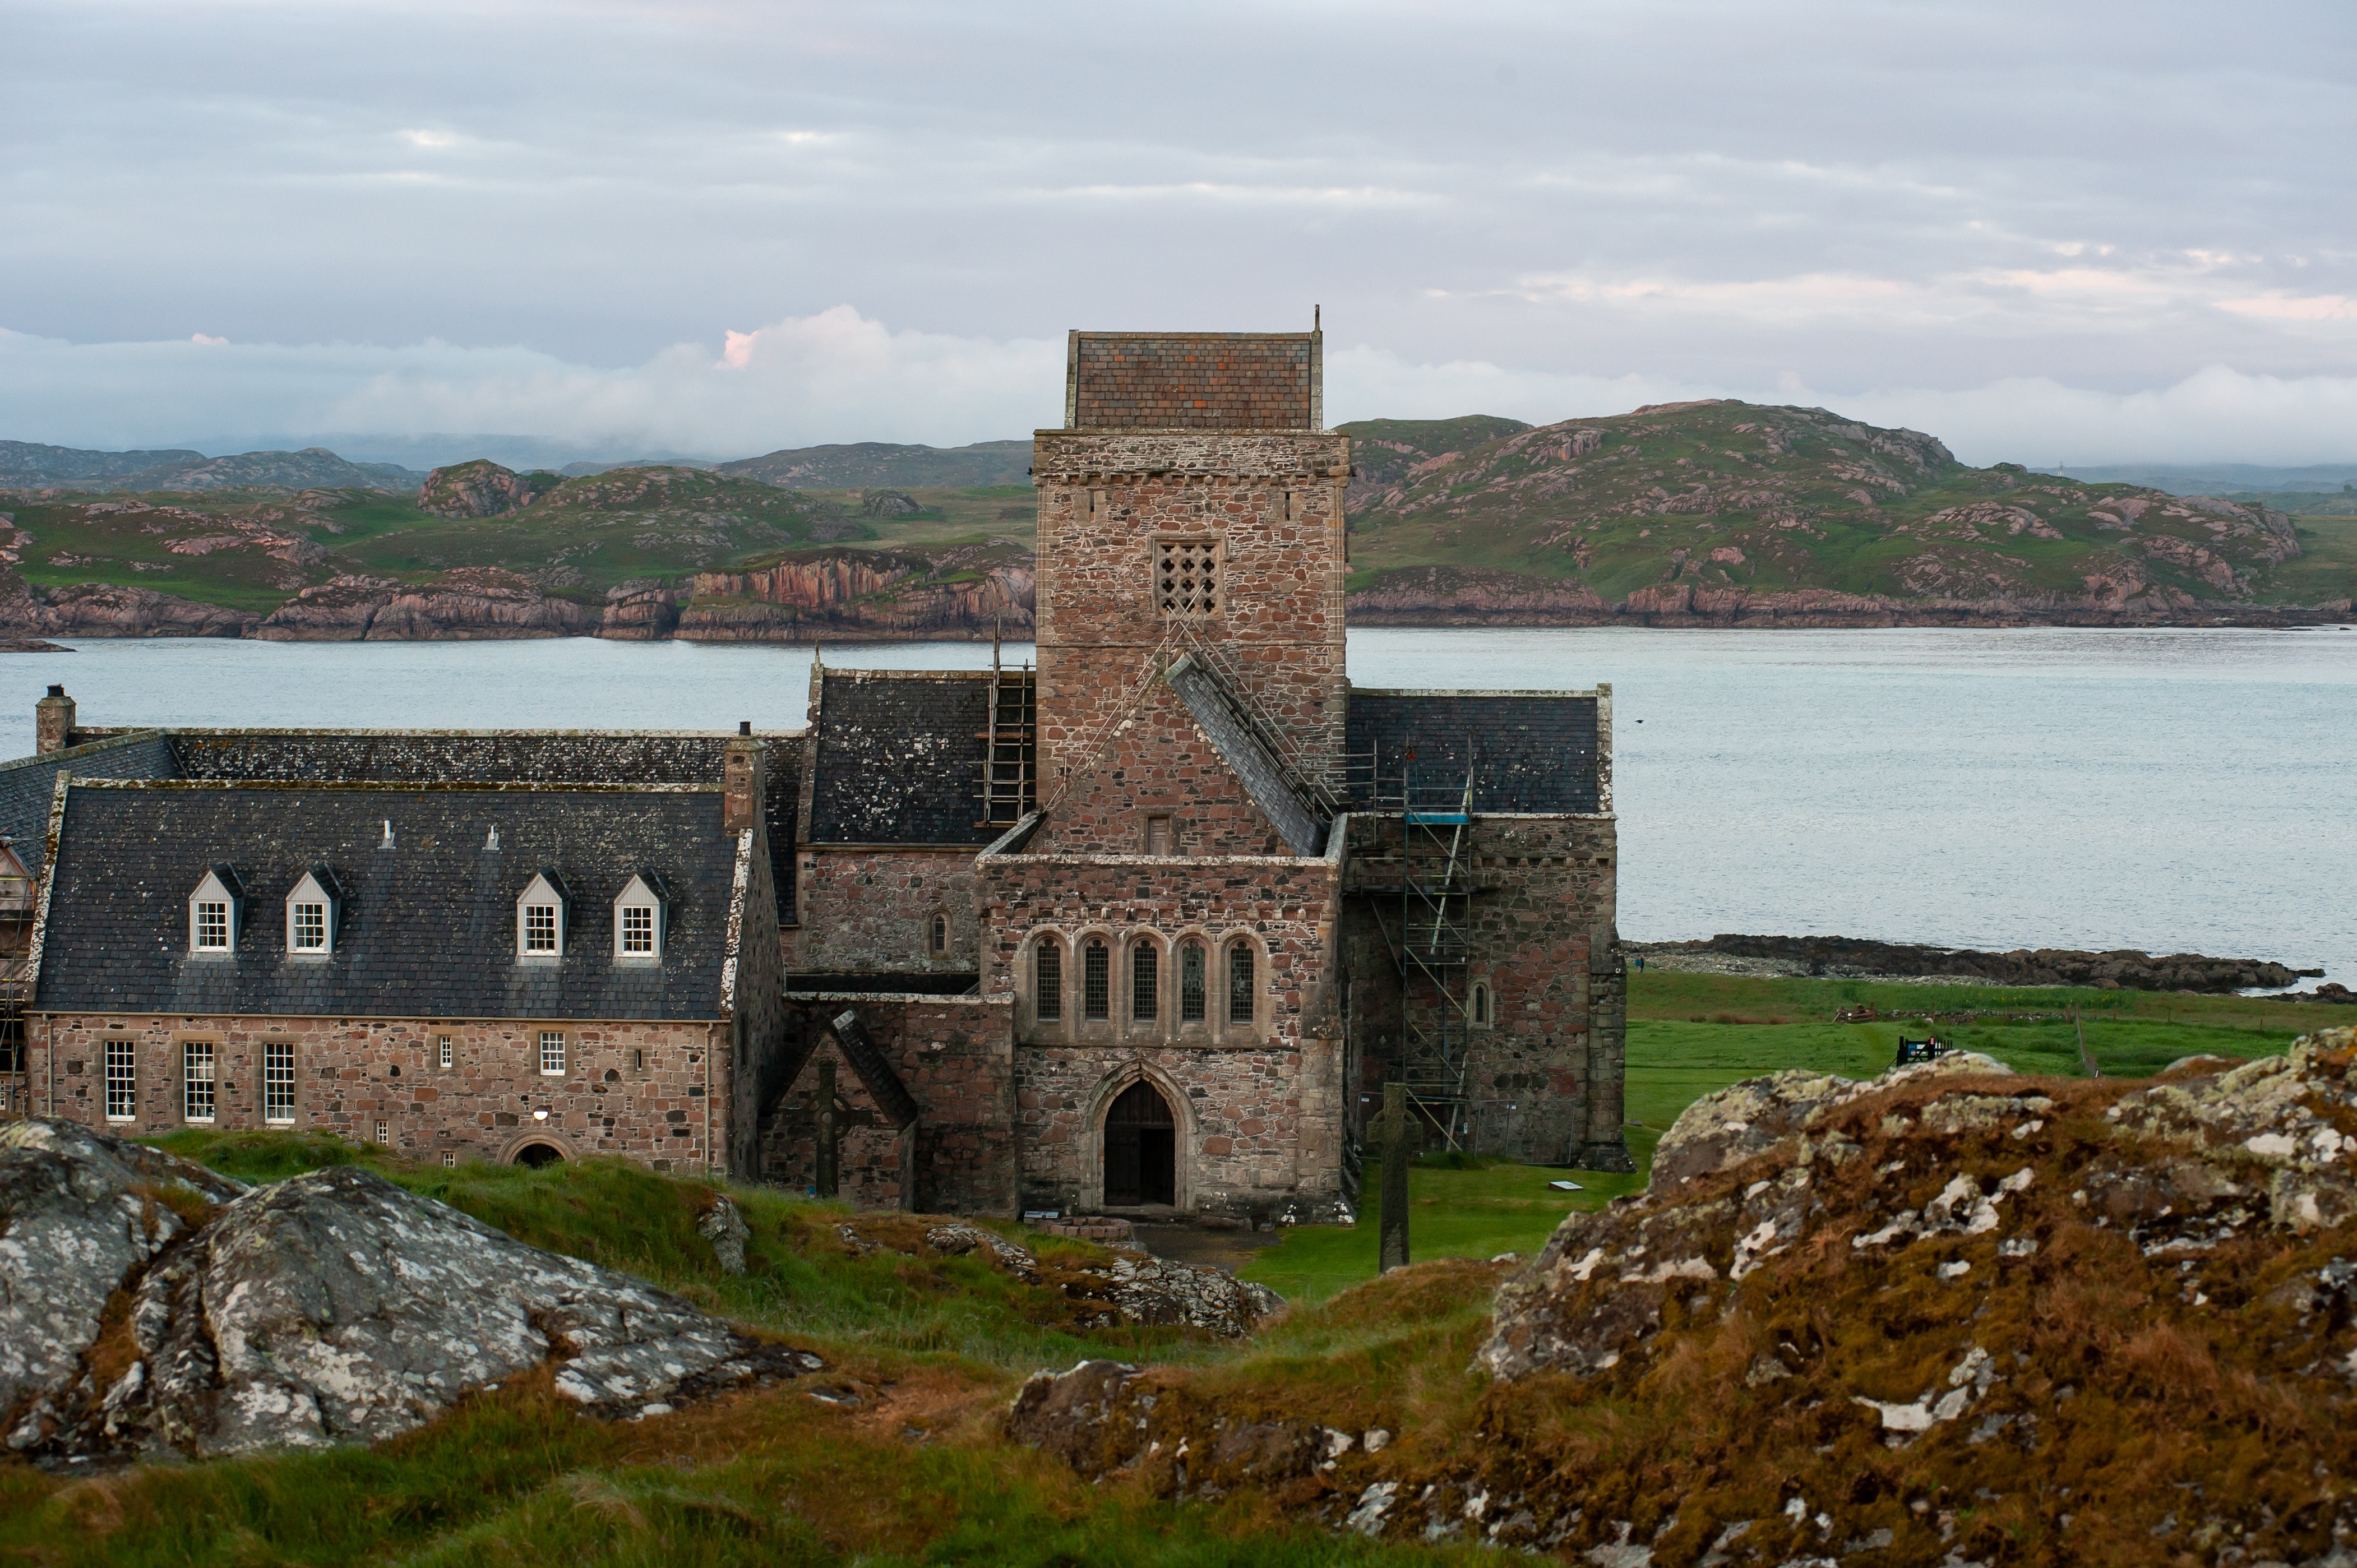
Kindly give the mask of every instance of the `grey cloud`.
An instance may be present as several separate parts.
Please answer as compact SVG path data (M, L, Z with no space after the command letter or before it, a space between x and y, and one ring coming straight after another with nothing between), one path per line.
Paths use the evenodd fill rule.
M2300 384L2357 372L2357 244L2338 166L2352 134L2352 25L2342 5L1719 4L1397 6L457 5L0 5L0 84L12 106L10 176L0 188L0 325L41 340L365 345L485 367L504 353L630 379L675 350L849 303L898 331L997 345L1053 341L1068 325L1297 327L1318 301L1335 335L1413 366L1487 365L1533 386L1805 387L1829 402L1913 388L1932 398L2040 381L2133 406L2211 368ZM1012 384L991 435L1042 417ZM259 363L213 400L276 396ZM260 413L183 429L285 429Z

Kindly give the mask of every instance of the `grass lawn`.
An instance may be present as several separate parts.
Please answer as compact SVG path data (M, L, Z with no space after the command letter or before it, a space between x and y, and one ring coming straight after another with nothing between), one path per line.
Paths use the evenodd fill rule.
M1415 1261L1444 1257L1489 1258L1509 1251L1529 1256L1540 1248L1569 1211L1597 1209L1611 1198L1642 1189L1655 1134L1638 1127L1628 1133L1640 1166L1639 1175L1614 1175L1500 1162L1459 1170L1426 1158L1410 1168L1410 1256ZM1366 1201L1353 1227L1301 1227L1240 1272L1240 1276L1269 1286L1297 1304L1316 1304L1377 1274L1379 1240L1375 1205L1381 1184L1380 1162L1370 1159L1361 1185ZM1576 1180L1583 1190L1568 1194L1549 1187L1554 1180Z

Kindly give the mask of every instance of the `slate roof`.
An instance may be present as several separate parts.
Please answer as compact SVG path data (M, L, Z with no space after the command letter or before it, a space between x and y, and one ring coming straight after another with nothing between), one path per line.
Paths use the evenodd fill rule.
M1005 824L980 827L982 768L986 757L991 671L918 672L828 670L821 677L811 719L816 751L808 843L930 844L985 847L1005 831Z
M1399 777L1407 752L1415 752L1419 789L1462 787L1469 748L1475 760L1474 810L1492 813L1594 813L1599 810L1598 698L1592 693L1469 693L1352 689L1349 698L1346 746L1355 757L1375 752L1377 771L1387 782Z
M1075 330L1068 338L1067 427L1086 430L1316 430L1322 416L1322 338L1319 334L1186 333L1103 333Z
M1293 793L1280 765L1257 740L1239 716L1236 703L1209 669L1197 664L1192 655L1182 655L1168 671L1165 677L1264 814L1268 817L1295 854L1312 857L1323 853L1329 824L1311 812Z
M76 768L77 776L136 779L182 777L199 779L337 782L715 784L721 779L727 736L725 733L559 730L418 730L221 728L168 730L171 772L122 771L112 755ZM801 735L765 735L765 822L781 918L791 919L794 897L796 818L800 799Z
M13 839L16 853L35 878L40 875L46 857L46 838L58 776L63 771L133 779L171 779L178 776L177 761L164 735L156 730L131 733L78 746L55 753L0 764L0 833Z
M723 828L720 788L477 789L78 782L70 789L39 950L38 1010L253 1015L673 1019L717 1018L737 843ZM622 968L612 961L612 899L640 867L660 872L673 894L661 966ZM307 869L324 863L344 888L335 953L325 961L290 960L285 950L284 898ZM515 900L543 866L554 866L572 892L565 956L556 964L518 964L514 955ZM188 954L187 899L212 864L230 865L247 891L235 955L200 959ZM396 847L378 847L389 818ZM485 848L495 825L500 847Z

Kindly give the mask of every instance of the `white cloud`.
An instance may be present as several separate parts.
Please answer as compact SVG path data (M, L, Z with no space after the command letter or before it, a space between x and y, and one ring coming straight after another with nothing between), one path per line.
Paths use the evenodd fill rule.
M720 342L674 344L636 365L603 369L516 347L235 344L200 333L183 342L74 344L0 330L0 428L13 437L79 446L147 446L218 435L500 433L599 447L737 456L825 442L887 440L947 445L1020 435L1061 418L1063 345L897 330L847 305L723 334ZM2273 377L2214 366L2167 386L2124 393L2071 386L2048 378L2007 379L1971 388L1824 387L1790 371L1749 383L1660 375L1605 376L1461 360L1430 362L1363 344L1329 349L1328 421L1497 413L1537 423L1619 413L1643 403L1729 395L1758 403L1821 405L1878 424L1903 424L1941 436L1966 462L2237 461L2291 464L2357 461L2357 376Z
M73 445L149 446L219 432L503 433L730 456L828 441L902 440L948 445L1012 435L1061 417L1062 345L1037 340L997 341L892 329L847 306L726 335L718 356L708 345L677 344L634 366L605 370L518 348L463 348L433 340L411 346L231 344L199 334L191 342L77 344L0 330L0 427L15 437Z

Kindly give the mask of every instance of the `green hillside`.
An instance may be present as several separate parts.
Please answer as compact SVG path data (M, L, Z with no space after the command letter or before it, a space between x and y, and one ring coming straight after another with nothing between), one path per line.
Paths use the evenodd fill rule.
M1403 569L1443 566L1581 585L1608 602L1655 586L1764 591L1812 588L1908 599L2019 600L2190 608L2195 601L2261 604L2350 597L2353 583L2344 566L2301 567L2302 542L2287 516L2266 506L2186 497L2127 484L2088 485L2007 466L1968 468L1931 435L1861 424L1824 410L1756 406L1729 400L1652 406L1621 415L1526 428L1508 420L1386 421L1353 425L1352 589L1372 589Z

